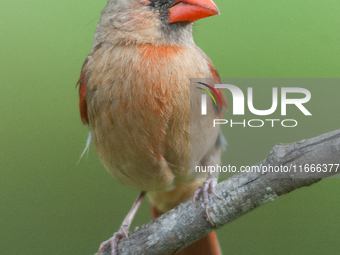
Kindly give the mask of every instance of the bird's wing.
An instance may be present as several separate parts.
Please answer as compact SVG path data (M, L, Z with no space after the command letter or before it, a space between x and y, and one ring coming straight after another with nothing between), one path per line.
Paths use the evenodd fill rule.
M222 106L219 105L218 107L220 118L224 117L223 116L223 106L225 107L228 112L228 106L225 94L222 88L218 88L216 89L217 93L221 99L222 103ZM206 59L208 63L209 68L212 74L214 79L215 79L215 84L222 84L222 81L218 72L214 66L213 65L210 59L206 56Z
M79 107L81 119L83 123L84 124L88 124L88 118L87 109L86 96L85 98L86 90L86 67L89 59L87 57L82 67L82 69L80 77L77 83L77 87L79 84Z

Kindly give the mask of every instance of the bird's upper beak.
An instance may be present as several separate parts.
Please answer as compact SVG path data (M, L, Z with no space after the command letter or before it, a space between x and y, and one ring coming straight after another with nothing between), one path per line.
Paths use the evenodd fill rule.
M169 23L172 23L182 21L186 21L193 22L200 19L215 15L220 14L219 10L215 4L212 0L177 0L174 4L170 9L169 19Z

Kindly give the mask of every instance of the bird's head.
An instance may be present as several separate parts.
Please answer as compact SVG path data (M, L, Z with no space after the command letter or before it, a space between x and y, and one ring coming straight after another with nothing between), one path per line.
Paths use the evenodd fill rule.
M212 0L109 0L102 13L101 19L97 27L95 35L95 45L103 41L115 44L151 43L155 45L174 44L184 44L193 43L192 34L192 23L203 18L219 14L219 10Z

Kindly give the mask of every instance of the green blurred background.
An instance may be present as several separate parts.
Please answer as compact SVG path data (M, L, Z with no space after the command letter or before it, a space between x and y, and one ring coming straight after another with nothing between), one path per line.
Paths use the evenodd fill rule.
M39 0L19 1L2 0L0 12L0 185L0 254L94 254L102 241L107 239L117 230L138 193L122 186L109 175L100 163L92 145L88 158L76 164L85 145L88 128L82 125L78 113L76 84L83 61L91 49L94 30L106 1L87 1L73 0L45 1ZM222 77L321 78L339 77L340 37L340 4L338 0L282 1L260 0L256 1L216 0L222 15L202 20L195 24L194 34L196 43L209 55ZM338 254L340 249L339 179L327 179L311 187L298 190L252 212L217 231L224 254ZM224 129L229 145L223 161L231 160L237 164L254 164L266 157L271 147L278 142L290 142L318 135L339 128L338 98L339 88L320 85L312 91L313 103L310 110L313 114L313 123L285 133L235 130ZM151 219L148 203L144 201L133 226L142 224Z

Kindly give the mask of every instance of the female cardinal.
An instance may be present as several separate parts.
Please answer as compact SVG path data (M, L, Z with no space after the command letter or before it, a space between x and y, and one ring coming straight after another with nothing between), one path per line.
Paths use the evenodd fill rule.
M202 194L208 220L212 222L209 216L209 192L216 194L214 187L216 180L211 174L207 175L208 179L190 178L190 166L217 164L219 160L224 139L218 128L207 128L207 123L212 124L212 120L222 116L222 104L217 107L212 102L208 102L208 113L203 124L198 118L201 114L199 106L202 90L190 90L190 78L220 78L208 57L195 45L192 35L192 23L199 19L218 14L218 9L212 0L109 0L102 13L101 19L95 31L93 49L84 62L79 82L79 104L81 119L91 130L93 143L103 165L113 176L128 187L142 191L120 228L111 239L101 244L98 254L106 247L111 245L112 254L116 254L117 243L122 237L127 235L131 221L145 193L147 193L151 204L154 218L171 209L193 196L195 200ZM215 233L211 233L177 254L215 255L220 253ZM223 105L227 106L223 90L216 90ZM190 137L190 125L197 128L197 133L193 128ZM192 151L190 155L190 138Z

